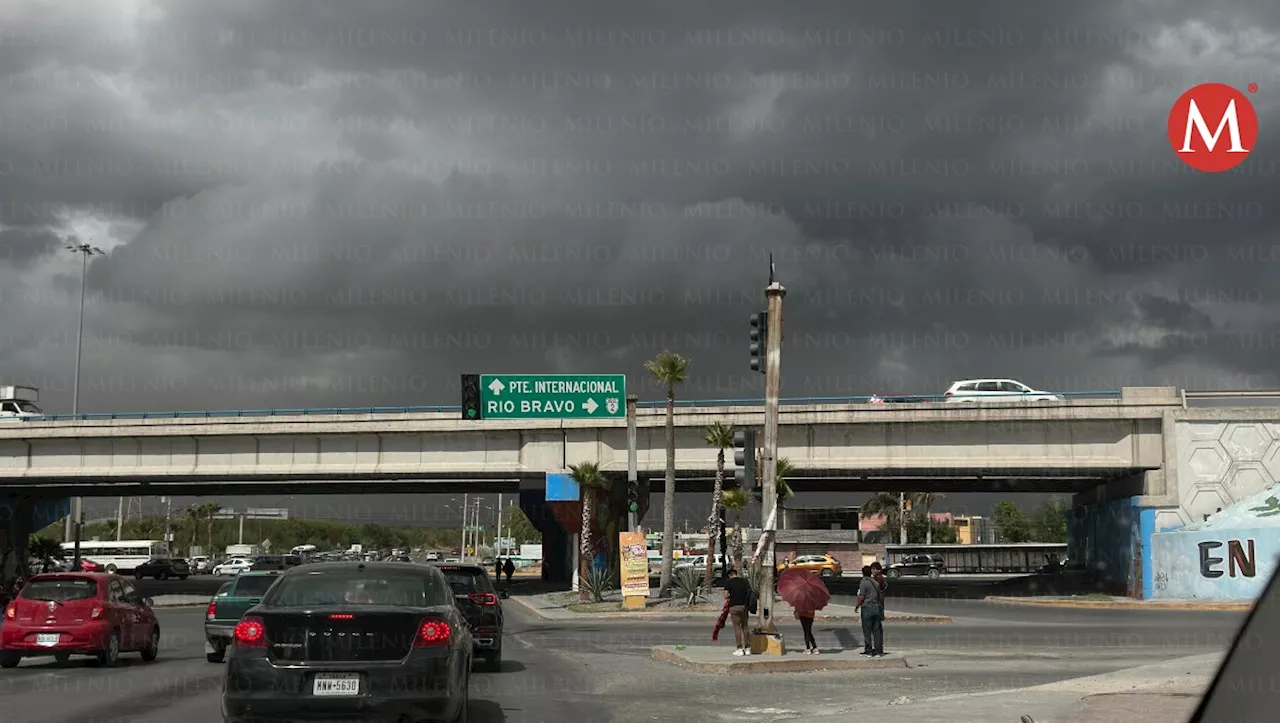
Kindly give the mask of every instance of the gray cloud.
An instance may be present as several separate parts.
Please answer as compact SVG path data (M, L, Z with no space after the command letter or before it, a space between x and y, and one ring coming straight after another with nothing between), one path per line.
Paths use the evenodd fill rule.
M747 369L746 316L760 306L769 253L788 289L784 392L790 397L939 392L952 378L1000 373L1046 388L1078 390L1161 383L1197 388L1275 385L1276 232L1276 8L1242 2L1136 11L1101 1L1050 7L1001 2L958 11L905 2L877 9L808 2L780 13L773 2L637 5L487 3L428 12L412 3L379 3L375 12L310 2L165 4L154 15L137 17L104 0L58 16L20 10L0 49L6 92L0 123L0 321L0 362L7 376L44 387L50 408L68 408L79 273L74 260L36 253L35 239L74 234L110 250L89 267L82 410L456 403L458 374L488 371L625 371L646 397L660 393L639 374L643 360L668 347L694 359L685 398L757 396L761 379ZM1262 120L1257 149L1237 171L1212 176L1185 171L1166 140L1166 114L1181 91L1206 79L1262 89L1251 96Z

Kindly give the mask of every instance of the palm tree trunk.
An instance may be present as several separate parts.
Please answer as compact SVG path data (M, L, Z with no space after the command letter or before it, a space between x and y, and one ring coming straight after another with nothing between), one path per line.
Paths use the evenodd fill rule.
M925 506L926 534L926 545L932 545L932 531L931 508L931 498L927 494L924 498Z
M671 584L675 537L675 440L674 411L675 393L673 384L668 384L666 412L666 459L663 524L662 558L659 591L659 597L664 597L668 594Z
M207 541L210 554L212 554L213 547L212 544L212 530L214 523L211 517L207 522Z
M586 582L591 569L592 561L591 526L593 490L584 486L580 491L582 511L580 542L579 586L579 598L583 601L589 600L590 596Z
M719 535L719 508L722 495L725 460L725 451L722 447L717 454L717 467L713 490L713 497L710 520L707 565L704 582L704 588L711 590L714 575L714 564L717 551L717 543Z

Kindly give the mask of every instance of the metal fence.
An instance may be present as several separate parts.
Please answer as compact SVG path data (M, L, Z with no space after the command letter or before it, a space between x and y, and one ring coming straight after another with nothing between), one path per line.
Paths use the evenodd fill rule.
M951 573L969 574L998 573L1034 573L1044 566L1049 555L1056 555L1060 559L1066 559L1068 546L1064 543L1018 543L1014 544L950 544L928 545L885 545L887 564L899 563L905 556L923 554L940 555L946 564L946 572Z

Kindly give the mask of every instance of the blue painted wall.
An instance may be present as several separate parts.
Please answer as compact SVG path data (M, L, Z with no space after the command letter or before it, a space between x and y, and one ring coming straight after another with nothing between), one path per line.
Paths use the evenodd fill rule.
M1264 590L1280 559L1280 526L1247 528L1192 530L1154 534L1152 542L1154 561L1154 597L1175 599L1255 600ZM1255 563L1255 570L1231 564L1230 544L1233 540L1239 542L1241 552ZM1206 570L1202 571L1201 543L1207 543L1204 553ZM1249 557L1249 540L1253 540L1253 557Z
M1074 508L1068 516L1068 555L1072 561L1084 561L1087 569L1094 571L1104 588L1114 593L1148 600L1154 595L1153 535L1163 531L1155 528L1157 508L1137 507L1135 498L1124 498L1118 500Z

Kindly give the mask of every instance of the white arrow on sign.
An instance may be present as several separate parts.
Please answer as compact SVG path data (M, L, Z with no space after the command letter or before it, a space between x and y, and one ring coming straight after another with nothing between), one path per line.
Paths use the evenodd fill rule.
M500 395L502 391L506 388L504 384L498 379L494 379L492 383L489 385L489 389L493 392L494 395Z
M583 405L586 410L589 414L593 414L594 412L599 406L593 398L589 398Z

